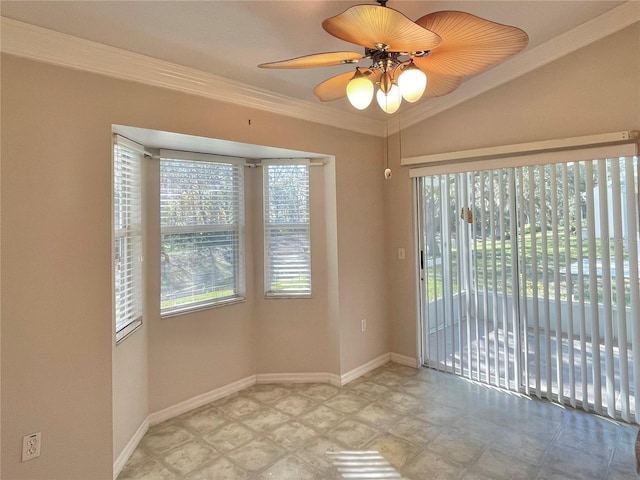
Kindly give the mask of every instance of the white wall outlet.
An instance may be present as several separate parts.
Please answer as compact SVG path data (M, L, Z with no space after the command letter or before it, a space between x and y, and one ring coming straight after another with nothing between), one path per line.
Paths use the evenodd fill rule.
M361 331L364 332L366 331L367 325L367 319L362 319L361 322Z
M405 260L405 249L401 247L402 248L398 248L398 259L403 260Z
M25 462L40 456L41 442L41 432L38 432L23 436L22 462Z

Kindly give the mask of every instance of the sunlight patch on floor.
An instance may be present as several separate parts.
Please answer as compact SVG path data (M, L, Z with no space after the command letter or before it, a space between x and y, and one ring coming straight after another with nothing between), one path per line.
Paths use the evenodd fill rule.
M390 465L380 453L376 451L340 451L338 452L327 452L327 454L332 460L333 465L337 468L338 472L346 479L372 480L377 479L402 479L400 473Z

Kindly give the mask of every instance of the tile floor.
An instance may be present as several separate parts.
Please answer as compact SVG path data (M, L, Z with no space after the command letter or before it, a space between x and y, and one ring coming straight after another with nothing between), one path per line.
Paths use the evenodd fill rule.
M448 479L541 479L609 480L636 479L634 448L637 428L571 409L565 409L545 401L534 400L470 382L458 377L423 368L419 370L390 363L341 388L325 384L258 385L150 428L117 480L233 480L237 479L318 480L335 480L343 478L331 461L328 451L376 450L407 480Z

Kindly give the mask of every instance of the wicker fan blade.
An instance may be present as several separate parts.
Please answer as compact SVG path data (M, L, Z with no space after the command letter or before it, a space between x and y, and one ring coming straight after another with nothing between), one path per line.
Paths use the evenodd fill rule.
M427 73L427 85L423 97L431 98L445 95L451 93L459 87L462 81L461 77L452 76L435 73Z
M353 70L345 73L332 77L322 82L315 87L314 93L318 99L324 102L336 100L345 96L346 96L346 89L347 85L354 75ZM371 81L375 83L380 80L380 72L376 69L372 70L360 68L360 71L364 73L369 73Z
M286 60L261 64L257 67L268 69L297 69L330 66L352 63L356 63L364 58L362 54L354 52L328 52L308 55Z
M528 37L526 33L518 28L492 22L464 12L452 11L441 11L426 15L416 21L418 25L433 31L442 37L442 42L438 48L433 50L429 56L421 59L420 63L416 62L424 71L456 76L465 76L479 73L517 53L524 49L528 43Z
M398 52L410 52L435 49L440 43L441 39L437 34L416 24L403 14L391 8L373 5L355 5L338 15L324 20L322 25L325 30L332 35L343 40L372 49L382 49L379 45L388 46L387 51Z

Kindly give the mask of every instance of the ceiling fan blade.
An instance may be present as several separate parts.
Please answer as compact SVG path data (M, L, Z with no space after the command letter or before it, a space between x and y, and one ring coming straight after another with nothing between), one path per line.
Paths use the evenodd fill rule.
M286 60L260 64L258 67L268 69L295 69L331 66L345 64L356 63L364 58L362 54L354 52L348 52L328 52L308 55Z
M478 74L524 49L528 43L528 35L519 28L496 23L481 18L468 13L456 11L441 11L425 15L415 22L419 25L433 31L442 37L442 42L438 48L432 51L430 55L416 60L416 64L427 72L432 72L455 76L464 76Z
M355 5L338 15L324 20L322 25L325 30L332 35L343 40L368 48L382 50L381 45L388 46L387 50L393 52L410 52L430 50L437 47L441 41L439 35L413 22L403 14L391 8L375 5Z
M452 76L435 73L427 73L427 85L423 97L430 98L442 96L451 93L459 87L462 81L461 77Z
M350 71L345 73L337 75L326 80L317 85L314 90L314 93L318 99L324 102L336 100L345 96L346 96L346 89L347 85L354 75L355 71ZM375 83L380 79L381 74L377 69L373 70L361 68L359 69L362 73L369 74L369 79Z

